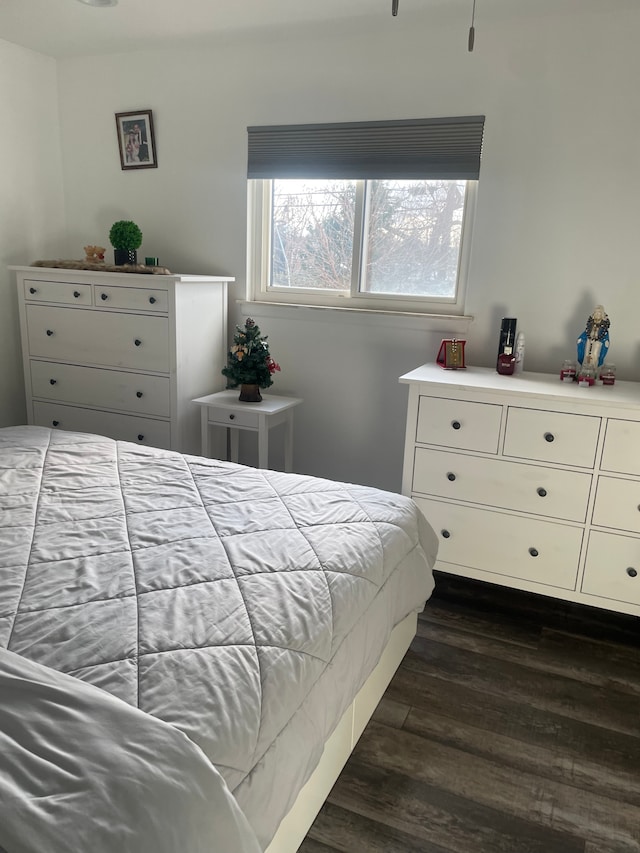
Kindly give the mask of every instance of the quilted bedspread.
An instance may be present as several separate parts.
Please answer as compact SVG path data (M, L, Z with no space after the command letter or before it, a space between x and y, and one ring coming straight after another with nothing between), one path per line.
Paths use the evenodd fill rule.
M436 538L412 502L401 495L309 477L255 469L97 437L30 426L0 429L0 647L96 686L186 733L222 773L231 789L251 788L251 776L310 695L354 628L388 587L394 599L404 598L392 624L412 609L420 610L431 591ZM368 673L355 673L354 692ZM402 570L405 580L392 581Z

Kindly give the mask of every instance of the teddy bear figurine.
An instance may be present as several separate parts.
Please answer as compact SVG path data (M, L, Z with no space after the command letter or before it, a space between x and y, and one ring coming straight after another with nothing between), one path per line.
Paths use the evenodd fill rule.
M104 263L104 260L106 248L94 245L88 245L84 247L85 255L85 263Z

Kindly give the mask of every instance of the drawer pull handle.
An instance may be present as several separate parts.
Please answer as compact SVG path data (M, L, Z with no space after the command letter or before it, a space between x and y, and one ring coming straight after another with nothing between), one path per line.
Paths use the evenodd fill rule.
M461 428L461 424L459 421L455 420L453 421L452 421L451 425L454 430L458 430Z
M54 333L52 330L48 329L46 331L46 335L49 336L49 337L54 335Z
M59 425L59 421L57 420L53 420L52 423L53 426L56 427Z
M142 398L143 396L143 392L139 391L135 393L137 398Z
M229 417L230 420L234 420L235 418L235 414L230 414Z
M545 488L541 487L537 489L537 493L540 497L544 497L547 496L547 491Z
M103 292L101 295L101 299L104 301L106 301L108 298L108 294L107 294Z
M447 479L452 482L456 480L456 475L452 472L448 472L447 475Z
M135 339L134 341L134 345L137 347L141 346L141 342L142 343L140 339Z
M49 379L50 385L54 385L57 384L57 380L53 379Z
M143 441L144 439L144 434L138 434L137 438L138 438L139 441Z
M79 298L81 295L82 294L78 291L74 291L73 294L74 298Z
M538 550L535 548L532 547L527 550L529 550L529 554L533 557L537 557L539 554Z
M555 437L552 433L548 432L544 434L544 436L545 440L550 443L554 441Z
M30 287L29 290L30 294L35 294L37 293L37 289L33 287Z
M632 578L636 577L638 573L636 569L632 567L628 567L626 570L627 575Z
M449 530L445 529L444 528L441 532L442 537L445 539L451 538L450 537L451 535Z
M157 300L156 301L156 297L152 296L149 299L149 303L151 304L155 304Z

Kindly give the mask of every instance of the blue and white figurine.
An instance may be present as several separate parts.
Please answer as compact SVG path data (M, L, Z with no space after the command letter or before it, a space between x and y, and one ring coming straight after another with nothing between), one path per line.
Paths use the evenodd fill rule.
M585 330L577 339L577 361L584 366L590 365L597 369L604 363L610 344L609 333L610 321L602 305L597 305L587 321Z

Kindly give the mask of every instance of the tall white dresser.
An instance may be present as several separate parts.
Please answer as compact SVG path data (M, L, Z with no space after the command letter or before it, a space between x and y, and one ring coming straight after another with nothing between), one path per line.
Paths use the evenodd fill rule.
M445 370L436 365L425 365L400 377L409 387L402 493L412 496L440 536L437 570L640 616L640 383L618 382L613 386L584 388L551 375L530 373L505 377L488 368Z
M188 453L200 453L200 411L190 400L225 387L221 372L226 360L227 328L227 288L233 277L140 274L15 266L22 343L28 423L101 435Z

